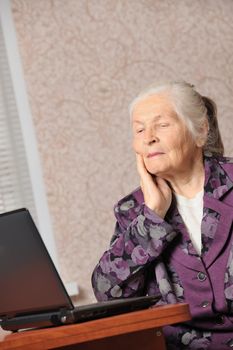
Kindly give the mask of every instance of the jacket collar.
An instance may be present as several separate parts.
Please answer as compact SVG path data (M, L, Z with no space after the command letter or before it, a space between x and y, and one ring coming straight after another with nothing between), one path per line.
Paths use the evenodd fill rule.
M205 175L205 179L204 190L205 194L216 199L221 199L233 186L233 174L232 169L229 174L227 170L230 161L232 164L232 159L223 157L215 158L209 155L205 154L204 157Z

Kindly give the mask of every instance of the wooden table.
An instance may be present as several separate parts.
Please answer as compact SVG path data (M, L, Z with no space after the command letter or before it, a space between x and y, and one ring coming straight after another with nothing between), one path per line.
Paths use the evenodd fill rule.
M139 349L148 350L165 350L166 348L161 327L170 324L186 321L190 319L189 309L187 304L177 304L173 305L160 306L150 309L128 313L92 321L71 325L23 331L16 333L7 332L0 330L0 350L43 350L47 349L80 350L135 350Z

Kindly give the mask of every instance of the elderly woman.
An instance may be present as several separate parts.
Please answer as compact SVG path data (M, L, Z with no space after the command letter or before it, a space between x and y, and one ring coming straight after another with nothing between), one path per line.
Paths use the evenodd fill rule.
M233 234L232 230L233 206L233 164L231 159L223 157L223 147L217 121L215 103L208 98L200 95L193 86L185 82L174 82L149 89L134 100L130 108L133 134L133 147L136 154L138 174L142 185L115 205L116 227L109 250L104 253L93 273L92 282L97 300L146 295L161 294L159 305L163 304L185 302L189 304L192 317L192 321L179 325L163 327L168 349L208 349L223 350L233 347Z

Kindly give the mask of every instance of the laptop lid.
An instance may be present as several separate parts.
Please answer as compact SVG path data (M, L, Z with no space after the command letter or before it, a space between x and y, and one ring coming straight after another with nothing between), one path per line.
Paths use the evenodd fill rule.
M62 308L73 309L72 303L59 276L55 267L27 208L5 213L0 215L0 277L1 281L0 296L0 318L7 317L14 317L21 314L38 313Z
M0 295L0 324L3 329L15 331L19 329L32 328L81 322L146 308L156 303L160 296L147 296L113 300L100 303L96 303L74 307L71 300L68 295L61 279L54 265L39 233L28 210L26 209L20 209L9 213L0 214L0 278L1 282Z

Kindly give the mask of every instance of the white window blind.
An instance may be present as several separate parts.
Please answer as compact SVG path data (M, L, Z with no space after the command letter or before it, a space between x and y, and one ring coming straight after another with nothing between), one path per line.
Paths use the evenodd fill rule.
M36 223L37 219L31 183L22 134L22 132L15 99L6 52L2 29L0 25L0 212L4 212L24 207L29 209Z

